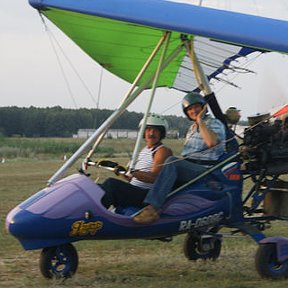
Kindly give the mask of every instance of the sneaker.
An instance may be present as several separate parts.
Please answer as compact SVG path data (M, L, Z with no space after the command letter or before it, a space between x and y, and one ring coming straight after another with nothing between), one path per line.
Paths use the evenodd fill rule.
M158 220L159 218L159 214L157 210L151 205L149 205L145 207L142 212L134 217L133 216L133 221L138 224L149 224L154 222Z

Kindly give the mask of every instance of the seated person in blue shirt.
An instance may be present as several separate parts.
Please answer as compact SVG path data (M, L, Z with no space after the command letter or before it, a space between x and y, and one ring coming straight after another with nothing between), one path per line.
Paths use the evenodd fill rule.
M183 159L171 156L167 158L162 169L158 175L152 187L146 197L144 201L147 205L140 214L136 215L133 219L134 223L145 224L149 224L159 219L160 210L166 200L167 195L171 192L176 182L184 183L189 181L206 171L209 168L217 163L217 161L225 151L225 125L219 120L207 115L207 104L204 98L198 93L191 92L183 98L182 104L183 110L186 116L193 122L187 133L183 151L182 153Z

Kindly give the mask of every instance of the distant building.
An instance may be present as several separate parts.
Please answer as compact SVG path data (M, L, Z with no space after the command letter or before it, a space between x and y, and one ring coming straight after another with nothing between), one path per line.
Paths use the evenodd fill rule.
M106 134L105 137L105 138L114 139L126 138L131 139L136 139L138 134L138 130L120 129L109 129Z
M118 139L122 138L127 139L136 139L138 135L139 130L123 129L109 129L105 135L104 138L114 139ZM97 130L93 129L79 129L77 133L73 135L73 138L88 138ZM169 130L168 129L166 138L175 138L175 139L179 138L179 131L177 130Z
M77 135L76 133L75 135L74 133L73 138L89 138L95 131L95 129L78 129Z

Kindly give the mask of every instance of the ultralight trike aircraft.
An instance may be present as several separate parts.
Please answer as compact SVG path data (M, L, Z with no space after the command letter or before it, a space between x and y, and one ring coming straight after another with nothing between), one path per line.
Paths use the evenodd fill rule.
M40 270L45 277L68 277L76 273L78 262L77 252L71 243L80 240L125 239L153 239L168 240L179 234L187 234L184 246L185 255L189 260L206 259L217 259L220 254L222 240L221 227L231 228L231 233L240 233L248 235L259 245L256 257L256 268L261 276L276 279L288 277L288 239L283 237L266 237L263 232L269 222L276 219L287 220L287 182L279 178L288 172L288 154L287 141L278 125L270 123L269 118L258 119L245 133L240 149L234 136L228 126L209 84L210 79L221 80L219 75L225 70L241 70L233 64L235 59L257 51L264 52L269 51L288 52L288 22L162 0L29 0L31 5L63 31L90 56L107 70L132 83L131 87L120 106L51 178L48 186L14 208L8 215L6 221L6 229L18 239L26 250L41 249ZM117 207L114 212L102 207L101 200L105 192L88 175L87 168L104 166L112 170L119 169L118 165L110 161L92 161L93 154L109 128L144 89L151 89L151 96L144 118L144 124L148 116L156 88L163 86L188 92L193 90L202 92L214 115L227 125L227 153L219 163L188 183L176 188L168 197L159 220L149 225L136 225L131 217L139 212ZM88 150L89 151L78 174L63 178L64 173ZM133 169L139 150L141 136L138 137L128 172ZM242 199L243 182L247 179L252 179L254 184ZM272 200L267 212L263 214L262 203L268 195ZM219 67L219 53L225 60ZM139 136L143 135L145 125L141 125Z

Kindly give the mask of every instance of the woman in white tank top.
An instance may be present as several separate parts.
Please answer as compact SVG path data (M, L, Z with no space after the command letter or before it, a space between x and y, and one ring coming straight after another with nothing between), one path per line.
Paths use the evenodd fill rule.
M132 177L124 176L124 177L128 182L113 178L109 178L100 185L106 192L102 200L103 205L108 208L112 205L115 207L121 206L122 207L127 207L132 206L143 207L143 201L161 169L163 164L168 157L172 155L172 151L160 141L165 137L167 128L167 121L162 117L156 114L152 114L148 117L144 134L146 145L142 150L139 155L135 166L135 170L131 172Z

